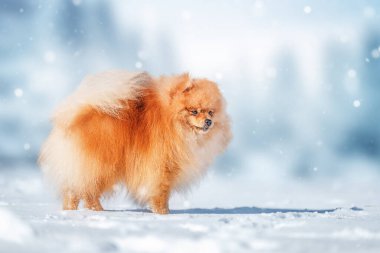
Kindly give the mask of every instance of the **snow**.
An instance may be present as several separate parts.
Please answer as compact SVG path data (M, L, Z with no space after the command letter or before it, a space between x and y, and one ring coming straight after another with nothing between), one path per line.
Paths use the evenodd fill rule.
M19 88L16 88L14 91L15 96L19 98L23 96L23 90Z
M139 61L135 63L135 67L138 69L141 69L143 66L142 62Z
M23 147L25 151L26 151L30 150L30 146L31 147L29 143L24 143Z
M371 53L372 57L376 59L380 57L380 50L376 48L377 49L373 49Z
M81 4L83 2L80 0L72 0L73 4L77 6Z
M31 238L32 236L32 231L28 224L25 222L21 220L11 212L6 209L2 208L0 208L0 240L8 241L16 243L22 243Z
M273 0L209 1L193 1L186 3L171 0L165 4L157 1L72 1L5 1L0 8L0 47L5 53L0 59L3 67L0 72L0 252L282 252L379 252L380 178L379 168L380 140L378 107L380 52L380 1L345 1L344 12L337 1L277 1ZM225 96L233 124L234 140L229 149L205 180L188 195L175 195L171 202L172 214L159 217L133 204L126 196L125 190L116 186L117 193L102 201L107 211L98 213L83 209L72 212L60 211L60 204L49 187L43 184L39 171L33 167L40 147L51 127L48 118L62 99L72 92L86 74L121 68L143 70L156 75L189 72L195 77L205 77L217 81Z
M313 9L309 6L305 6L304 9L305 14L310 14L312 10Z
M299 185L293 189L280 184L271 186L276 193L265 202L257 195L265 195L265 187L256 182L261 192L252 187L248 199L244 197L243 187L248 187L241 177L224 180L211 173L204 181L201 187L194 190L188 200L183 201L182 197L175 196L172 205L171 214L164 216L153 214L134 205L123 197L115 195L108 200L103 200L107 211L95 212L84 209L76 211L61 211L58 202L41 180L40 172L34 169L2 170L0 177L0 186L3 190L0 195L0 252L170 252L293 252L377 252L380 248L380 204L377 197L380 190L371 180L362 183L376 192L367 199L363 193L366 189L356 184L351 185L355 190L338 191L340 196L326 184L315 187L316 193L311 192L310 187ZM291 201L281 203L278 199L286 199L280 192L287 192L295 203ZM347 203L358 203L360 206L351 206ZM334 200L335 197L343 198L339 201ZM275 200L271 205L268 200Z
M347 73L348 77L351 78L356 78L357 75L356 70L352 69L349 69Z
M361 105L361 104L360 100L354 100L353 102L353 106L356 108L360 107Z

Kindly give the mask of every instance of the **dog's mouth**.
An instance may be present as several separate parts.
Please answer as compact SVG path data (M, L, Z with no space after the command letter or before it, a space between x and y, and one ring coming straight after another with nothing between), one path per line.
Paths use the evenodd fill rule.
M206 126L200 127L193 125L192 128L195 129L196 132L205 133L209 131L210 130L210 126L204 125Z

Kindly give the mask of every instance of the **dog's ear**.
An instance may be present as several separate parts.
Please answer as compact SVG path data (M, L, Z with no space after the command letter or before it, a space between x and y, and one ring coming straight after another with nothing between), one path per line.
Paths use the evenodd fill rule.
M174 78L173 83L173 85L170 94L171 98L172 98L176 95L178 95L184 93L185 93L191 90L193 86L191 78L188 72Z
M189 91L193 88L193 83L190 76L188 72L183 74L179 77L181 77L183 82L182 85L183 85L182 89L182 93L185 93Z

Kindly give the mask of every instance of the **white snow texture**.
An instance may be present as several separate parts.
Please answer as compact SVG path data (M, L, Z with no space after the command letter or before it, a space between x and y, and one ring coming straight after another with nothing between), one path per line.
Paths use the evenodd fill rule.
M364 189L362 185L352 185L353 191L348 190L343 193L336 185L318 184L309 187L295 184L288 186L280 184L267 191L265 186L259 185L248 188L244 180L253 180L239 177L229 180L224 180L212 174L202 183L201 189L195 190L191 196L175 196L171 203L171 214L164 216L153 214L147 210L136 207L120 193L103 202L107 211L95 212L84 209L76 211L61 211L59 202L49 194L48 189L42 184L40 172L32 169L26 170L3 170L0 179L0 252L154 252L208 252L282 252L380 252L380 210L378 198L380 192L379 188ZM357 191L357 189L367 190L367 195ZM353 207L351 203L357 203L359 207Z

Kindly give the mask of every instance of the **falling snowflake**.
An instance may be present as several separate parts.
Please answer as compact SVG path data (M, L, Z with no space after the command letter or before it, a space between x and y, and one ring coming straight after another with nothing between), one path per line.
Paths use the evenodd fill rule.
M360 100L354 100L353 102L353 106L356 108L360 107L361 105L361 104Z
M356 78L357 73L356 72L354 69L349 69L347 73L348 77L351 78Z
M72 3L77 6L81 4L82 1L80 0L72 0Z
M306 14L310 14L312 12L312 8L310 6L306 6L304 7L304 11Z
M23 90L19 88L18 88L14 90L14 93L16 97L22 97L23 95Z
M23 146L24 150L28 151L29 149L30 151L30 147L31 147L29 143L25 143Z
M373 49L371 53L371 56L376 59L380 57L380 50L376 48L377 49Z
M265 6L263 2L264 1L258 0L256 1L255 1L252 7L252 12L253 16L258 17L263 17L265 14Z
M141 69L143 66L142 62L139 61L135 63L135 67L138 69Z

